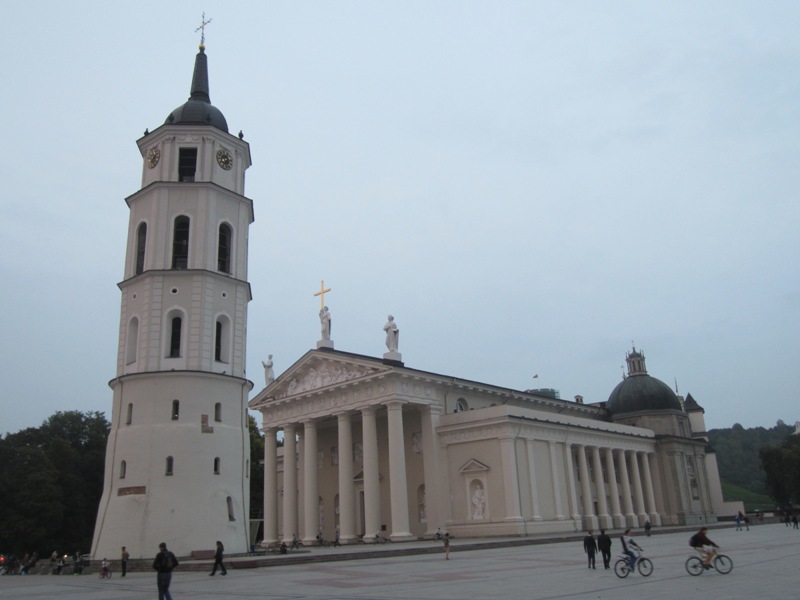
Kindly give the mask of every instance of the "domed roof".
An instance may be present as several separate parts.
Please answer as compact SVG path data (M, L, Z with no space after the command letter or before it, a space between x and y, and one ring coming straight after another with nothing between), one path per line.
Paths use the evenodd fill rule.
M210 125L227 133L229 128L222 112L210 103L207 63L207 59L202 44L196 58L190 97L187 102L172 111L165 120L165 124L192 125Z
M682 411L682 407L675 393L663 382L646 374L640 374L628 377L616 386L610 395L607 404L607 409L614 415L634 412L671 410Z
M657 379L648 375L646 370L644 354L634 348L625 356L628 367L628 376L614 388L609 397L606 408L613 415L646 411L683 411L682 406L677 396L668 385Z

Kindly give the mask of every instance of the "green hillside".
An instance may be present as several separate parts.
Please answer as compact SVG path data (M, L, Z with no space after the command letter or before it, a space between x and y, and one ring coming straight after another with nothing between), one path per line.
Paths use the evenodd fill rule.
M774 502L767 496L749 490L721 479L722 489L724 500L729 501L743 501L745 506L745 512L750 513L758 511L771 511L774 507Z

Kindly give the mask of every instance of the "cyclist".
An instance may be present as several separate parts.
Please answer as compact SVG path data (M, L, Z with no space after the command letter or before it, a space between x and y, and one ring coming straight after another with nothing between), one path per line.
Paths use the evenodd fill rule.
M719 548L719 546L709 539L706 534L708 530L705 526L690 538L690 546L698 552L703 560L704 568L709 570L711 558L715 555L711 548Z
M110 564L104 557L101 563L101 578L105 578L109 576Z
M621 539L623 551L629 558L631 571L634 569L639 552L642 552L642 548L638 546L631 536L631 529L626 529Z

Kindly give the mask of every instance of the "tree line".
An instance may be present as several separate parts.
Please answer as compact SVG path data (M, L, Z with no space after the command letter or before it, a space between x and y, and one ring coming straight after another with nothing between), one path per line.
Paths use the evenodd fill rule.
M103 490L106 446L111 425L102 412L59 411L51 416L39 427L25 429L0 438L0 554L21 554L37 552L42 557L48 557L54 551L72 556L75 552L90 553L97 512ZM251 518L261 518L263 511L263 466L264 440L253 417L249 417L251 480Z

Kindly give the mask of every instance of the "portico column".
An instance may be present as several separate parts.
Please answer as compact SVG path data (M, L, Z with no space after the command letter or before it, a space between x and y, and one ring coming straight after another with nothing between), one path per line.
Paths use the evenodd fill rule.
M310 544L314 542L319 531L319 511L317 437L316 423L312 420L303 422L304 428L303 438L304 442L304 531L303 542Z
M353 458L352 425L350 413L339 413L337 417L338 429L338 454L339 458L338 465L339 506L340 516L340 541L345 542L356 539L355 528L355 492L353 480Z
M561 471L557 465L557 446L555 441L549 441L548 445L552 483L552 487L554 502L556 520L564 520L565 516L562 504L561 489L562 481L560 475Z
M597 528L597 519L594 514L592 498L591 485L586 457L586 447L582 445L577 445L577 451L583 509L583 528L591 530Z
M522 521L519 493L519 489L517 464L515 448L515 438L510 436L499 437L500 444L501 458L505 482L505 516L504 521Z
M608 510L608 506L606 498L606 490L603 476L602 463L599 448L596 446L592 448L593 469L594 473L595 491L597 499L598 513L598 526L601 528L611 528L612 522Z
M365 531L364 542L374 542L374 535L380 531L380 498L376 410L376 406L369 406L362 409L363 468L364 478L364 509Z
M628 470L626 462L626 452L623 450L618 450L618 467L620 474L622 489L622 495L625 523L626 528L636 525L636 517L633 511L633 507L630 484L628 476Z
M574 459L572 449L572 444L568 442L564 444L564 453L567 483L567 490L571 513L571 518L578 523L580 523L581 516L578 512L577 493L575 482L574 467Z
M641 452L641 458L643 477L643 485L645 497L646 511L653 526L660 525L660 516L657 511L655 504L655 498L649 462L649 453Z
M620 528L624 527L625 519L621 513L619 497L619 490L617 480L614 458L614 451L610 448L606 448L605 451L608 474L609 486L609 491L611 499L611 514L613 527Z
M541 521L540 506L538 492L538 488L536 476L534 445L534 441L530 439L526 439L526 448L528 464L530 488L532 507L532 520L537 521Z
M420 410L422 434L422 451L425 493L425 506L427 529L427 534L434 535L437 528L442 526L441 498L440 479L437 471L439 463L439 446L436 439L436 430L441 412L440 407L426 406Z
M277 525L277 435L277 427L267 427L263 429L265 442L264 459L264 527L263 542L272 543L277 541L278 530Z
M283 536L285 541L291 542L292 538L297 532L297 472L295 428L294 424L284 425L284 470L283 485L284 489L283 502Z
M638 521L640 526L643 526L648 517L645 509L641 479L639 468L637 453L633 451L630 451L630 456L632 468L633 484Z
M406 471L402 408L404 401L389 401L384 404L387 408L390 482L390 499L392 528L391 539L394 540L411 538L409 523L408 495Z

